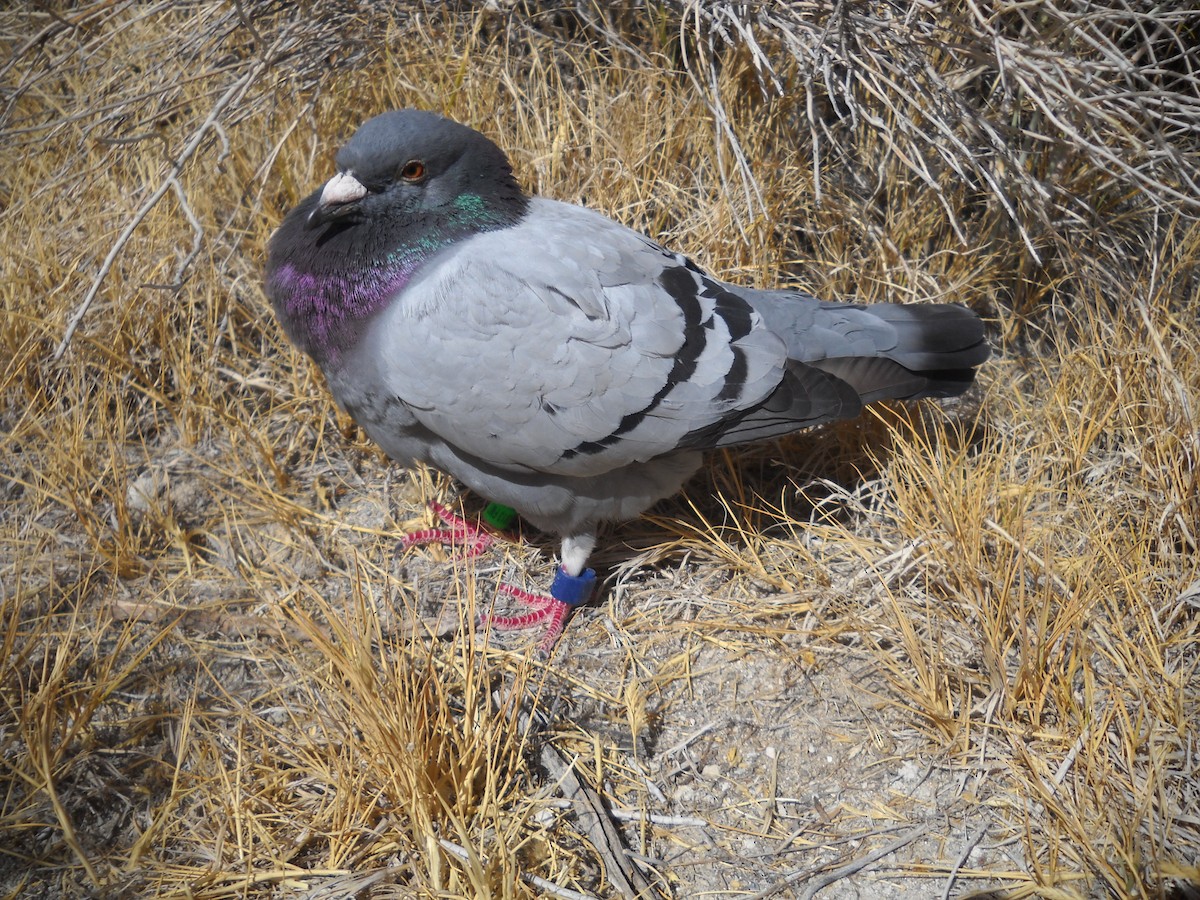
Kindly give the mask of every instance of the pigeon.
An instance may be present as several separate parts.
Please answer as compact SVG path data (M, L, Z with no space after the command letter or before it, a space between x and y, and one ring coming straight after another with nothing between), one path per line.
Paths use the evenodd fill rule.
M561 540L560 564L548 595L511 590L533 610L528 615L490 620L495 627L545 626L541 649L551 651L572 609L590 598L597 577L587 564L602 523L630 520L679 490L700 467L704 451L769 440L818 424L854 416L875 400L957 396L966 390L990 352L981 318L963 305L826 302L799 290L757 290L725 283L682 255L592 209L524 193L504 152L482 133L432 112L406 109L384 113L364 122L336 155L336 174L287 214L269 242L264 290L287 337L319 366L336 401L394 461L426 463ZM482 530L441 511L452 527L427 534L476 538Z

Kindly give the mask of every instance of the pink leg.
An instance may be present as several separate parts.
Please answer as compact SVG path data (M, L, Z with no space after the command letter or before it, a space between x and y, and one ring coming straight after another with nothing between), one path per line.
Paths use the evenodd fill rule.
M437 503L430 503L431 509L448 527L424 529L402 537L401 546L407 548L418 545L437 543L463 546L463 559L470 559L478 556L496 542L496 538L479 525L468 522Z

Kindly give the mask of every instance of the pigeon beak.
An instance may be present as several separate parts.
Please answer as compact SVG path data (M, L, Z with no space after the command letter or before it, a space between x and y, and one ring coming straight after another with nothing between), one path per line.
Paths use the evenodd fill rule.
M308 228L314 228L345 215L352 211L357 201L366 195L367 189L349 172L337 174L325 184L318 199L317 204L309 215L307 222Z

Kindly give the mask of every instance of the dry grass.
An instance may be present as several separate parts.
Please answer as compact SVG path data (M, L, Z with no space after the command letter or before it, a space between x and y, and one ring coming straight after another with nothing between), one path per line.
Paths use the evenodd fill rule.
M542 896L551 888L620 895L611 841L584 807L589 789L630 814L621 840L645 862L646 891L757 896L815 889L900 850L885 877L920 896L987 886L1007 897L1165 896L1175 879L1200 879L1200 298L1196 173L1198 14L1161 17L1129 7L914 5L908 15L856 2L796 5L753 19L718 3L659 10L397 11L340 2L292 12L213 2L25 7L0 12L4 87L0 321L0 892L9 897ZM598 207L748 284L790 279L828 297L967 302L992 316L998 351L975 395L950 407L889 408L822 432L716 459L684 497L617 531L600 557L609 591L576 619L549 666L489 643L469 625L499 578L545 577L549 559L527 543L474 563L396 549L396 535L423 520L424 501L453 491L440 475L393 469L333 407L318 376L274 327L259 286L265 241L286 208L328 176L335 147L367 114L402 104L438 109L496 137L531 190ZM903 793L873 777L918 762L926 776ZM939 785L926 810L919 785Z

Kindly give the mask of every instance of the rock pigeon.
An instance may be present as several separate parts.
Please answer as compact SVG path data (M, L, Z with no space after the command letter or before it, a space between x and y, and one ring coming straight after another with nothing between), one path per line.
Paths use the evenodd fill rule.
M560 564L548 597L515 591L535 612L493 624L545 624L544 650L550 651L572 606L589 599L596 577L586 566L601 523L631 519L678 490L699 468L703 451L778 437L822 422L854 416L873 400L958 396L990 353L979 316L961 305L866 305L823 301L797 290L752 290L720 281L686 257L588 208L524 194L503 151L481 133L439 115L410 109L383 113L365 122L336 155L336 174L289 213L270 240L265 289L288 338L319 365L338 404L397 462L421 461L451 475L483 498L516 510L529 523L561 538ZM453 519L451 532L477 535L478 527Z

